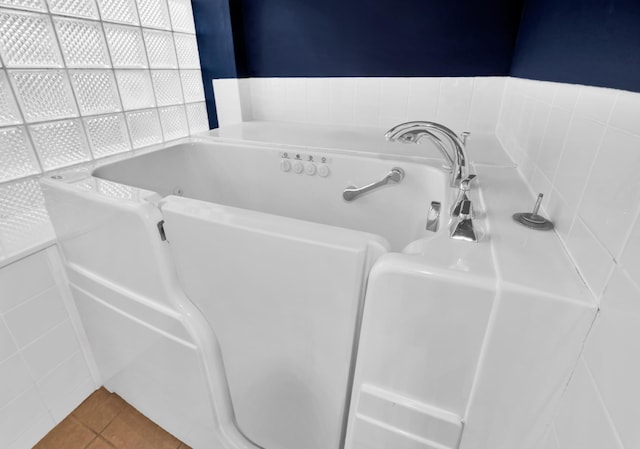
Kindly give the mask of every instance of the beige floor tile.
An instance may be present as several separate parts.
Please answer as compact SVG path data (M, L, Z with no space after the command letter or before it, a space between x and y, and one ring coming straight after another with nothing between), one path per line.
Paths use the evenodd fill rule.
M34 449L85 449L88 444L96 437L96 434L86 427L73 417L69 416L48 433L43 439L34 446Z

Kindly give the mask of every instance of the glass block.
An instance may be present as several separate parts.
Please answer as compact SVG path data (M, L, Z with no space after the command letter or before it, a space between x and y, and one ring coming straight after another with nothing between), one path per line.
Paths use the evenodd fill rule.
M16 93L18 102L21 107L24 118L28 123L61 118L74 117L78 115L72 92L65 72L60 70L38 71L28 71L8 71L9 77Z
M83 119L93 154L96 159L130 150L131 147L123 113L114 115L108 115L92 117Z
M0 9L0 54L7 67L63 67L62 60L56 41L52 25L48 16L41 14Z
M94 177L89 177L73 184L73 185L82 189L94 191L100 194L108 197L135 201L139 201L140 197L140 189L130 186Z
M169 32L148 30L146 28L143 32L150 68L165 68L169 69L178 67L175 48L172 34Z
M158 106L165 106L183 103L182 89L180 83L179 72L176 70L161 70L157 71L153 70L151 74L157 103Z
M170 30L171 26L169 17L169 13L166 0L137 0L138 10L140 17L140 22L143 27L159 28L166 30Z
M196 38L194 35L174 33L174 38L179 67L182 69L200 69L200 62Z
M66 63L68 67L95 67L106 68L111 66L109 58L102 28L99 22L62 18L54 18L54 22L64 57Z
M168 0L168 4L173 31L176 31L195 34L195 28L191 3L191 0Z
M185 104L188 121L190 134L194 134L204 132L210 130L209 126L208 115L205 102L201 102L197 103Z
M22 121L21 117L7 78L4 71L0 71L0 126L12 125L21 123Z
M70 76L80 111L82 115L90 115L117 112L121 110L120 100L113 71L85 70L71 70Z
M140 28L106 24L104 26L114 68L144 68L148 67L147 59Z
M110 22L124 23L126 24L139 25L138 16L134 0L97 0L102 20Z
M0 182L11 180L39 173L40 169L24 126L18 127L0 128Z
M184 105L179 105L177 106L173 106L162 108L160 108L160 117L163 135L165 141L173 140L185 137L189 135L187 120Z
M180 73L185 102L196 102L205 100L202 75L199 70L181 70Z
M162 137L160 123L156 109L131 112L126 113L126 118L134 150L142 147L160 143L162 142Z
M51 122L29 126L29 130L44 170L51 170L90 160L90 156L87 143L81 123L79 119L74 119L54 122Z
M47 0L50 12L56 14L78 17L95 19L99 19L97 6L94 0Z
M25 248L42 242L46 239L54 237L53 230L44 205L44 198L37 179L30 179L23 181L5 184L0 187L0 239L7 253L13 253L24 252Z
M46 7L43 0L0 0L0 6L6 6L14 8L37 11L42 11L46 12Z
M125 110L155 107L155 100L149 72L148 70L116 70L116 76L123 106Z

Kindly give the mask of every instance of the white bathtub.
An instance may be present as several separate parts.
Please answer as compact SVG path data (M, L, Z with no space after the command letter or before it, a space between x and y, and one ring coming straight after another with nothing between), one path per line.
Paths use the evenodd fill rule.
M525 344L541 331L511 312L501 317L496 306L507 297L535 309L546 303L528 304L533 289L498 266L497 248L513 247L512 240L489 237L489 228L500 229L501 219L489 223L481 196L474 197L484 238L478 245L448 239L448 211L454 192L447 185L447 176L437 163L420 163L400 156L393 158L290 145L268 145L201 139L101 166L90 174L73 171L43 182L47 204L64 255L72 292L104 386L118 393L146 415L196 449L214 448L321 449L404 447L426 449L482 448L478 442L490 441L495 448L513 447L513 440L533 443L554 405L533 402L521 421L534 421L528 430L513 424L516 431L499 436L491 420L504 412L505 404L484 398L498 381L509 395L531 382L526 371L511 385L498 375L486 376L499 365L510 374L518 370L500 358L502 341L491 343L492 334L500 335L500 323L520 325ZM563 356L580 346L593 306L582 301L583 290L562 284L535 294L573 304L563 315L575 324ZM382 178L393 166L403 168L406 177L347 203L341 196L345 186L361 186ZM557 392L573 364L560 362L546 376L554 382L539 388ZM443 204L440 231L426 231L427 212L432 201ZM541 275L573 273L564 260L540 264ZM298 158L306 169L312 158L316 173L282 171L283 158L294 164ZM542 333L557 348L556 335L567 336L560 320ZM320 165L328 169L327 177L317 174ZM542 360L550 355L543 350L533 360ZM538 247L554 246L543 238Z

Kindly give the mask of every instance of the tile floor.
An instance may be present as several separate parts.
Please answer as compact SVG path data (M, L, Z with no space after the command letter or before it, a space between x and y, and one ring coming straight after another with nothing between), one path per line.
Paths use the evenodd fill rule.
M148 419L116 394L110 393L104 388L100 388L88 398L40 441L33 449L190 449L189 447Z

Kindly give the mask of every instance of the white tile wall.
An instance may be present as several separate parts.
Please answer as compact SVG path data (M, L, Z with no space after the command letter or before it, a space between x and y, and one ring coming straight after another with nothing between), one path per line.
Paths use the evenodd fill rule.
M498 77L472 78L255 78L236 80L214 80L214 87L219 122L229 124L244 120L271 120L310 123L389 127L407 120L436 120L460 132L464 130L493 132L495 128L500 108L506 78Z
M640 414L639 397L640 359L636 356L640 350L640 201L637 174L640 170L640 94L617 90L515 79L508 79L497 134L520 168L522 174L534 192L544 192L546 213L556 222L558 233L588 285L600 303L600 311L585 346L583 356L569 385L549 437L540 445L540 449L552 448L556 449L595 448L628 449L640 447L640 431L636 422Z
M76 331L72 323L70 293L60 273L61 262L56 249L52 247L0 268L0 447L11 449L29 449L96 388L80 342L84 337Z

